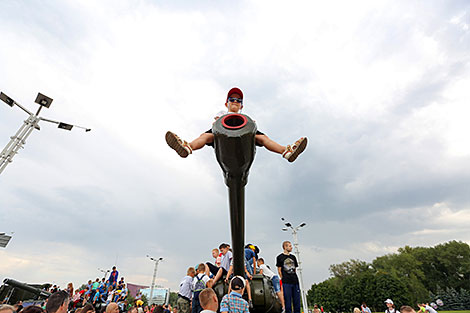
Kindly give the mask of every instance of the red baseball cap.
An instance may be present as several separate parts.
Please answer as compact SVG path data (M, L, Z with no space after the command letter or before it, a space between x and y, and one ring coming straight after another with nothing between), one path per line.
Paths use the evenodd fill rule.
M240 98L243 99L243 93L239 88L235 87L231 89L230 89L227 95L227 100L228 102L228 98L233 94L238 94L242 97Z

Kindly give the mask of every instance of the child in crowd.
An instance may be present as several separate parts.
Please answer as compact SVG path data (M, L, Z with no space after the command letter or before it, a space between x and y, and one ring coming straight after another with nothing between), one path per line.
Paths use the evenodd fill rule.
M257 146L263 146L270 151L280 154L290 162L293 162L305 149L307 145L307 137L302 137L293 144L291 145L283 146L272 140L262 132L257 131L255 138ZM173 133L169 131L166 134L165 138L169 146L177 152L179 156L185 158L195 150L201 149L206 145L213 146L214 136L211 129L210 129L189 143L183 140ZM227 109L227 112L220 112L215 117L216 120L223 115L233 113L239 113L243 107L243 94L241 90L235 87L228 92L225 105Z
M246 286L244 278L240 276L236 276L231 279L230 285L230 289L231 291L222 298L220 306L220 312L241 313L249 313L249 305L242 297Z
M206 268L204 263L202 263L198 265L197 270L197 275L193 278L192 287L193 292L192 303L192 313L200 313L203 309L199 301L199 295L203 289L204 290L207 287L211 287L210 282L210 278L206 275L204 273Z
M249 307L252 308L253 306L251 294L251 287L248 281L246 284L246 287L248 299ZM228 270L225 280L225 281L227 284L229 280L233 273L233 259ZM245 271L245 278L249 279L247 280L252 280L252 276L248 270L247 267L248 267L247 262L245 259L244 269Z
M282 307L282 312L285 312L285 303L283 293L281 289L280 281L279 276L269 269L267 265L264 263L264 259L263 258L259 258L257 262L261 274L269 278L272 282L274 289L280 300Z

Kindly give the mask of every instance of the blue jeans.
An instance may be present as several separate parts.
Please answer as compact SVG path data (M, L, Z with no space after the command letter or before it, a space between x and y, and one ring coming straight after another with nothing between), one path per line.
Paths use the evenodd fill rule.
M300 291L299 284L283 284L283 292L285 300L285 309L286 313L292 313L292 304L294 308L294 313L300 313Z

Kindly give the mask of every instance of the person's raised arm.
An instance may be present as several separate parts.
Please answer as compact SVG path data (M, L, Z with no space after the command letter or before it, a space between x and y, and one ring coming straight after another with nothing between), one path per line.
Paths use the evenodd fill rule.
M230 265L229 270L226 276L225 282L228 282L229 278L233 271L233 265Z

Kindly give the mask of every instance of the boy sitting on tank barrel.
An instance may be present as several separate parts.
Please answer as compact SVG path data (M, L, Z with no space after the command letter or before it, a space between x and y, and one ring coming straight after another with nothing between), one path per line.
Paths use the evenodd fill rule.
M257 131L255 138L257 146L263 146L270 151L280 154L290 162L295 161L298 156L304 151L307 145L307 137L302 137L293 144L291 145L283 146L274 141L260 131ZM201 149L206 145L213 146L214 136L212 133L212 129L210 129L189 143L170 131L167 132L165 138L169 146L177 152L179 156L185 158L195 150ZM214 119L216 120L226 114L239 113L243 107L243 93L239 88L235 87L228 92L225 106L227 107L227 111L222 111L217 114Z

